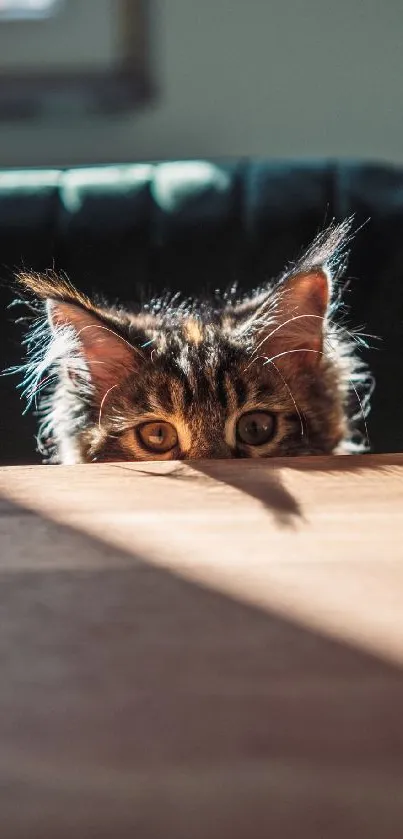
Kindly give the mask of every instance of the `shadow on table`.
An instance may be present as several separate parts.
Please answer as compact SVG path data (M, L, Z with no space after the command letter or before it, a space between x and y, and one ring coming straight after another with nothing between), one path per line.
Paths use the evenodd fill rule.
M162 480L202 481L205 477L210 484L212 480L216 485L224 483L255 498L265 506L272 514L277 524L284 527L293 527L296 519L301 517L302 513L298 502L284 485L281 475L281 470L274 466L270 471L261 468L251 469L247 462L243 461L241 466L239 460L194 460L196 461L178 462L172 463L171 469L164 472L154 470L152 463L146 463L144 469L136 469L136 474L140 473ZM122 464L116 464L117 468L129 469Z
M204 839L248 839L272 835L289 839L304 836L332 839L399 835L403 816L401 777L403 770L403 673L397 666L269 611L253 607L155 566L135 548L129 553L2 500L0 507L0 661L0 797L2 836L71 839L72 834L88 837Z
M249 464L240 466L239 461L193 461L188 465L197 473L208 477L219 483L225 483L259 501L272 513L277 525L284 527L293 527L297 518L302 518L302 513L299 503L290 491L285 487L281 474L281 470L274 466L271 470L259 468L250 468Z
M346 473L357 480L366 473L368 468L372 468L378 472L389 473L394 470L398 461L403 464L403 455L384 455L375 462L371 455L357 456L324 457L320 456L274 459L226 460L197 460L167 464L172 467L165 472L154 470L152 463L144 464L144 469L136 468L136 474L140 472L150 477L167 480L201 481L204 477L217 483L226 484L256 499L270 511L277 525L281 527L294 527L297 520L303 518L301 507L298 501L284 484L282 472L284 468L305 472L322 472L328 475ZM116 464L117 468L133 470L123 464Z
M373 468L375 473L389 473L394 471L398 460L403 466L403 455L386 455L372 467L373 461L370 454L366 465L366 456L343 456L330 458L318 456L276 459L272 466L270 459L242 461L233 460L223 461L193 461L188 463L195 472L208 476L216 481L227 484L255 498L271 511L278 525L292 528L298 518L303 518L302 510L298 501L284 484L282 469L290 469L303 472L322 472L328 475L347 474L357 481L367 472L368 468Z

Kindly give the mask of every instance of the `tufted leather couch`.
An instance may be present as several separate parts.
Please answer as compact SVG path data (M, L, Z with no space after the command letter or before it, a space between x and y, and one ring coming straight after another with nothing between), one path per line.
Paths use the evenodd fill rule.
M373 451L403 450L403 170L390 166L343 162L287 163L241 160L226 162L197 161L150 163L81 169L4 171L0 176L0 268L1 368L16 364L21 357L19 328L12 322L16 314L6 309L12 298L10 284L14 271L23 267L39 271L51 267L64 270L78 286L87 291L98 290L127 302L150 290L176 289L188 294L238 283L241 289L251 288L277 273L307 245L318 230L333 217L339 220L355 212L357 226L367 222L358 234L352 250L348 274L352 279L347 298L351 323L382 339L364 354L377 380L368 430ZM0 463L36 462L33 416L23 416L14 378L0 378Z

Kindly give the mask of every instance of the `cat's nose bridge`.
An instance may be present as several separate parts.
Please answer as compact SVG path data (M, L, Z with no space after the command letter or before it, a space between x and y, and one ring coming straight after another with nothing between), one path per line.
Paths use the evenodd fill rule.
M189 459L221 459L230 458L233 456L230 448L224 441L220 441L198 440L193 443L188 454Z
M220 459L231 458L233 455L229 446L225 439L225 426L222 416L217 412L211 410L203 415L197 415L190 420L188 428L189 432L189 445L186 457L192 459Z

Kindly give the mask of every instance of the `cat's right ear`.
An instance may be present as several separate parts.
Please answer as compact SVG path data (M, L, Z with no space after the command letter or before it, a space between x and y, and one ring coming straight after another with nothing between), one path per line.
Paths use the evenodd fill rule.
M76 304L55 299L48 299L46 303L47 315L56 343L59 339L65 344L66 366L71 366L71 373L74 374L74 364L83 361L94 388L101 393L123 378L137 366L141 352L116 331L116 326L110 322L106 316L99 316Z
M49 326L52 334L51 357L50 362L61 362L73 380L78 378L87 380L97 394L102 397L106 390L136 368L143 359L141 350L133 345L120 333L118 320L112 317L108 311L98 308L84 295L73 287L69 282L54 275L23 274L18 277L19 284L44 302Z

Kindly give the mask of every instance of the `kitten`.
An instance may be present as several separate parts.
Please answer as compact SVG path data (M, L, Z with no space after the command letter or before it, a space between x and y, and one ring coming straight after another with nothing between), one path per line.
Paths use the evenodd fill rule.
M334 323L334 287L344 270L351 226L349 221L331 225L278 281L238 302L224 297L220 302L176 302L176 298L153 301L139 309L127 310L89 299L66 280L49 273L42 275L23 273L19 278L20 286L32 293L45 316L27 338L28 358L25 367L25 394L30 404L39 397L39 448L47 461L68 464L99 461L124 461L248 457L343 453L363 449L355 440L358 415L368 410L369 378L357 357L351 335Z

